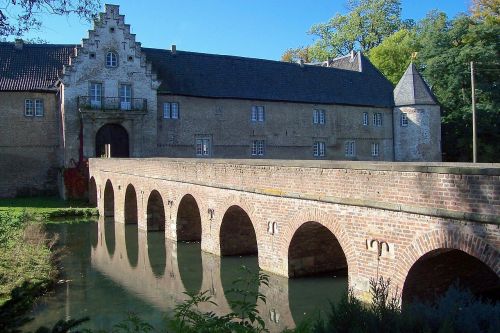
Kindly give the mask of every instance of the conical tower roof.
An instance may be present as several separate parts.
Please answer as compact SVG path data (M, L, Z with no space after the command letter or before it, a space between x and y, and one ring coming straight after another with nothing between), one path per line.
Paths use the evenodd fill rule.
M410 64L397 85L394 91L394 100L396 106L413 105L434 105L438 103L436 98L412 62Z

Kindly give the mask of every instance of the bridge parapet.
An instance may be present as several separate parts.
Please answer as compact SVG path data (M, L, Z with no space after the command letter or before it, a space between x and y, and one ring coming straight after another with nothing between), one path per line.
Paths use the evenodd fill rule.
M153 158L149 159L90 159L91 174L97 171L126 174L144 177L260 194L366 207L463 220L500 224L500 164L430 163L408 163L321 161L187 159Z

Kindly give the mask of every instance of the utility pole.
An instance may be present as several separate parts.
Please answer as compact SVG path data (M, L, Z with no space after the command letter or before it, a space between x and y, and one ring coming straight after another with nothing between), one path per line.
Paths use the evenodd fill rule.
M477 163L477 155L476 124L476 114L475 91L474 70L474 62L472 61L470 62L471 74L471 84L472 98L472 115L473 137L473 163Z

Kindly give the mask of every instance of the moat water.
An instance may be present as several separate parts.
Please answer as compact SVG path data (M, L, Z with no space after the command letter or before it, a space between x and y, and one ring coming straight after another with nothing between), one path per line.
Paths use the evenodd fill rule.
M241 268L242 264L249 268L251 277L259 272L257 257L221 257L202 252L199 243L178 243L165 240L161 232L143 232L137 230L137 225L127 225L100 220L89 222L47 224L47 232L58 235L64 254L61 260L62 274L55 290L40 299L32 313L34 320L25 326L25 330L34 330L42 325L51 326L61 319L91 318L81 327L97 330L111 330L115 324L126 318L128 312L132 312L153 325L159 331L165 331L165 317L171 315L174 306L187 298L185 292L195 293L207 290L217 305L201 304L200 310L225 314L232 310L231 302L236 297L227 291L234 286L232 282L245 274ZM258 302L257 307L271 332L278 332L287 327L292 328L306 316L317 315L318 311L329 308L329 302L336 303L347 288L347 277L328 276L291 279L269 274L269 287L253 283L249 289L260 292L267 297L267 303Z

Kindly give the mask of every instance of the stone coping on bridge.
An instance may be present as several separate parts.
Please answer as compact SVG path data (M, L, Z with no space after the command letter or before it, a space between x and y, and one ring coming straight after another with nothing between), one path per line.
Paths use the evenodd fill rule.
M91 170L95 165L99 171L155 179L161 179L180 183L303 200L311 200L353 206L357 206L482 223L500 224L500 164L442 163L411 163L347 161L281 160L203 159L159 158L132 158L130 159L90 159Z
M476 163L454 162L398 162L376 161L342 161L320 160L291 160L269 159L226 159L204 158L177 158L156 157L152 158L120 158L120 160L149 161L162 161L210 164L264 166L317 168L322 169L342 169L363 170L386 171L414 172L446 174L481 175L500 176L500 163Z

